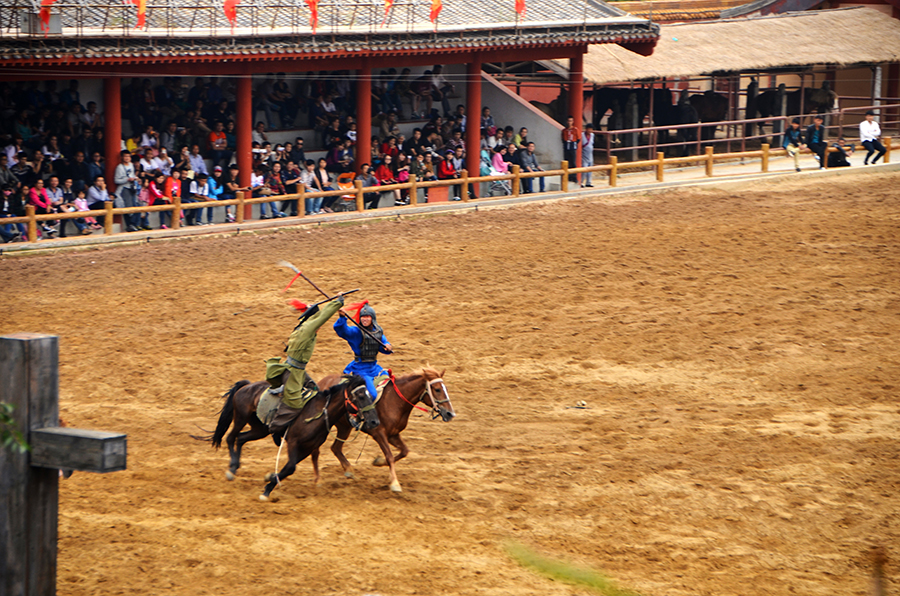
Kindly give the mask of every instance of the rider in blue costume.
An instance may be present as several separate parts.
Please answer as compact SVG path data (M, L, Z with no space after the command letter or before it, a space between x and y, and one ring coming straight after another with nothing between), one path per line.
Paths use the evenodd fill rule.
M364 378L369 392L374 400L376 393L374 378L381 376L387 376L386 372L377 362L378 353L388 354L392 353L391 345L385 337L382 328L376 324L376 315L374 309L366 303L359 312L359 324L382 342L384 346L357 327L348 325L343 309L334 325L337 335L348 342L355 356L354 360L346 366L343 372L356 374Z

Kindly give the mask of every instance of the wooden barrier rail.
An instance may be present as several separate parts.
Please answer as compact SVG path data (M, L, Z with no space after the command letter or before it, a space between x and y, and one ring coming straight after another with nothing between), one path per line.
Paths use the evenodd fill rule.
M568 192L568 175L607 172L610 187L617 187L619 174L625 170L654 168L657 181L663 182L665 166L698 163L704 163L706 177L713 177L713 165L716 161L761 158L761 172L768 172L770 157L787 155L786 149L771 149L768 144L763 144L761 150L715 154L710 146L703 155L665 158L663 153L657 153L657 159L619 163L617 156L611 156L609 164L570 168L567 161L562 161L559 169L523 173L518 165L512 165L510 173L502 175L469 177L467 170L462 170L460 178L428 181L418 181L413 174L409 182L363 188L361 180L356 180L352 189L312 192L304 192L303 187L298 194L246 198L244 192L238 192L236 199L186 203L176 199L172 204L115 208L112 202L106 202L103 210L79 211L36 215L34 205L26 205L26 215L0 219L0 225L23 223L27 225L28 242L38 241L37 222L104 217L104 234L113 234L113 216L118 215L172 211L171 229L180 228L180 213L185 210L236 206L236 223L244 223L244 207L256 204L297 200L298 204L298 217L306 216L304 199L331 197L353 197L357 211L364 211L364 198L366 194L388 192L395 190L410 190L410 203L406 207L418 206L418 190L439 187L462 186L461 200L469 202L469 185L510 180L511 184L511 196L520 196L521 180L542 177L560 177L561 192ZM886 149L883 161L889 164L892 148L900 149L900 145L893 146L891 137L882 139ZM825 155L838 150L830 146ZM813 153L808 148L802 153ZM865 149L856 145L853 149Z

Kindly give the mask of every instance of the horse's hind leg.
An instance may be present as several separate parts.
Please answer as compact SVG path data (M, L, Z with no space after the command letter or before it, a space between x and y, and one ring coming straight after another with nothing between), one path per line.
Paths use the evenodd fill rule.
M317 448L312 451L311 455L311 459L314 473L314 484L318 484L320 480L320 473L318 464L319 454L319 449Z
M349 424L340 424L336 424L337 430L337 436L331 447L331 450L341 464L345 477L350 478L354 478L351 465L343 453L343 446L350 434L351 428Z
M236 438L229 437L229 450L231 454L231 461L229 471L225 473L228 480L233 480L240 466L240 458L243 445L247 442L265 438L269 433L268 428L260 420L256 419L250 422L250 430L237 434Z

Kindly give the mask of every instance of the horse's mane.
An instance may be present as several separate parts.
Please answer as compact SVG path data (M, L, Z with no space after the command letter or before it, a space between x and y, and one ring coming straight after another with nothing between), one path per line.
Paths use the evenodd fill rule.
M396 378L398 381L409 382L418 377L424 377L427 382L441 377L441 373L435 369L429 366L426 366L416 372Z

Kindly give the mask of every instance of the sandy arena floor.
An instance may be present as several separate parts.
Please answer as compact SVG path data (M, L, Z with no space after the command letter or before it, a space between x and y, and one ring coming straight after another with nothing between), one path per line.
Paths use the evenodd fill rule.
M550 556L604 570L623 585L647 595L865 595L870 587L870 547L888 548L888 593L900 589L900 399L900 266L900 174L847 173L839 178L764 180L743 191L713 188L472 212L457 215L225 238L210 238L0 261L6 289L0 332L30 331L60 334L62 415L71 426L128 432L129 470L106 475L79 473L61 483L59 595L394 595L543 596L586 594L586 590L546 579L516 565L503 550L503 540L514 539ZM398 353L381 361L401 374L430 363L445 374L458 417L448 425L415 412L405 436L414 452L397 467L404 493L390 494L386 469L369 466L378 448L361 436L344 450L357 465L356 480L345 479L331 453L323 453L323 482L314 487L308 461L278 491L278 503L259 503L263 475L273 469L276 449L270 440L248 444L237 481L226 482L227 455L189 437L198 427L212 428L225 391L240 378L262 379L264 359L279 354L296 318L280 291L291 275L274 265L290 259L327 290L364 288ZM338 371L349 358L347 346L325 327L310 369L315 377ZM316 298L300 281L286 297ZM582 398L590 409L568 409Z

